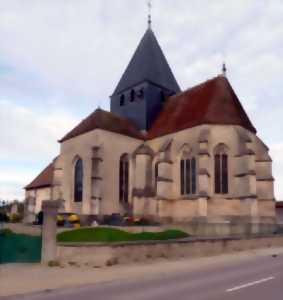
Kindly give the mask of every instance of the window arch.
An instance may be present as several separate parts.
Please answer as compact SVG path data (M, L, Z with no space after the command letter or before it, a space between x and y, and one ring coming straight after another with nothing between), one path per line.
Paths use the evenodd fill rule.
M120 96L120 106L124 106L125 102L125 95L123 94L121 95Z
M127 154L123 154L120 159L119 174L119 199L121 203L128 203L128 199L129 181L129 159Z
M158 163L157 161L154 165L154 180L155 188L157 191L158 176L159 176L158 167Z
M215 149L214 154L214 177L215 193L220 194L227 194L229 191L229 187L228 189L229 184L228 179L228 150L227 146L223 144L219 144Z
M76 162L75 164L74 177L74 202L82 202L83 196L83 164L82 159L79 158Z
M138 94L139 98L143 98L144 96L144 91L142 87L141 89L140 89Z
M185 151L182 156L180 163L181 192L181 195L191 195L196 194L196 159L187 153Z

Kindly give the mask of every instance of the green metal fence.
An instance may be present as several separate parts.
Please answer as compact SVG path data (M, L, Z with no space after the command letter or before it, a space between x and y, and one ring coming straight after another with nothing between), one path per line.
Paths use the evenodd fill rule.
M41 236L33 236L22 234L17 234L9 230L0 230L0 264L7 263L17 263L40 262L41 258Z

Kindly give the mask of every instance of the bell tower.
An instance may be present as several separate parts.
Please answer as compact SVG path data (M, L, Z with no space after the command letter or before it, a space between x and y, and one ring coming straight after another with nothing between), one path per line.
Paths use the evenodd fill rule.
M149 13L148 28L140 42L131 60L111 97L111 112L121 116L130 120L141 130L147 131L151 126L166 100L166 98L181 91L174 76L151 27L151 17Z

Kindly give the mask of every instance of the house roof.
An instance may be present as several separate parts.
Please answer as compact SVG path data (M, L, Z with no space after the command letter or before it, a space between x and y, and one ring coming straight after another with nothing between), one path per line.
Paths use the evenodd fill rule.
M277 202L276 203L276 208L283 208L283 201L279 201Z
M28 185L24 188L27 190L36 189L41 188L48 187L52 186L53 176L54 166L54 162L52 162Z
M128 120L120 117L110 112L102 110L100 108L96 110L80 123L62 138L59 142L63 142L70 139L80 135L86 133L95 129L103 129L107 131L113 132L128 136L135 138L142 139L144 138L138 129Z
M256 134L256 130L251 122L229 82L227 78L223 76L218 76L178 94L168 98L164 106L146 135L142 135L141 133L131 121L101 109L97 109L61 139L60 143L95 129L102 129L139 139L150 139L169 134L185 129L204 124L227 125L239 125Z
M229 82L225 76L218 76L203 83L178 94L173 96L168 99L163 109L159 114L148 133L147 138L150 139L179 131L188 128L203 124L239 125L256 134L256 129L252 124L242 106L237 96L233 90Z
M144 35L123 75L116 88L113 94L117 94L140 83L144 81L149 81L156 84L168 89L173 92L179 92L180 88L172 72L168 63L156 38L152 30L148 28Z

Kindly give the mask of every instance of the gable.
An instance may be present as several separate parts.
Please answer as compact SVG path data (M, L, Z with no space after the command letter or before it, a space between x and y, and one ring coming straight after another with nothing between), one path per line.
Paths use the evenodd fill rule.
M63 142L70 139L80 135L91 131L95 129L102 129L108 131L117 133L138 139L142 139L143 137L137 128L128 120L120 117L110 112L105 111L101 109L97 109L96 111L91 114L74 128L62 138L59 142Z
M226 77L222 76L218 76L201 84L169 98L167 102L148 133L148 138L151 139L160 136L172 133L199 125L206 124L229 125L238 125L243 127L256 134L256 130L249 119L241 104Z

